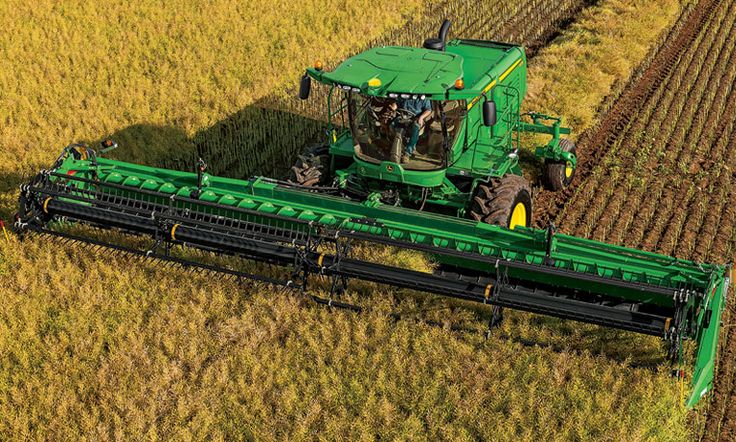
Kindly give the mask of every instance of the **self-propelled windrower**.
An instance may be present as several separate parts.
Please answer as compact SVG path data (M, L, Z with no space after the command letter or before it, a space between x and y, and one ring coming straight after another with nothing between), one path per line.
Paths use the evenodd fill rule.
M138 165L102 157L115 143L107 139L98 151L83 145L68 146L49 170L43 171L22 187L15 227L20 232L42 232L181 263L215 269L211 262L194 261L192 254L174 252L186 246L243 260L269 263L285 269L283 279L253 274L236 265L218 270L306 291L311 275L331 277L333 293L353 278L488 304L496 320L501 308L506 307L662 337L674 361L681 361L683 340L693 340L696 344L691 393L686 404L692 408L712 386L721 320L730 281L730 266L703 264L569 236L547 229L531 229L531 196L517 159L521 131L549 134L552 140L535 151L544 161L545 182L555 190L570 184L576 163L574 145L559 136L570 132L557 120L534 114L525 122L519 108L526 89L526 61L521 47L485 41L445 40L448 25L443 25L439 39L428 39L423 48L374 48L347 60L330 73L317 64L302 80L301 97L308 97L312 79L327 85L330 121L327 144L300 157L288 182L260 177L244 180L211 176L202 161L194 173ZM362 259L351 246L357 243L402 247L424 253L440 264L432 274ZM143 236L151 241L111 241L117 235L96 235L89 226Z

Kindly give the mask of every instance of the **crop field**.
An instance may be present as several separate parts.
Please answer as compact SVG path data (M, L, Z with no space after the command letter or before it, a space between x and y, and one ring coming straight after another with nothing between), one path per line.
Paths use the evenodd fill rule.
M302 69L318 58L329 67L367 47L384 44L420 45L445 16L454 21L450 36L512 41L529 47L529 93L525 108L563 115L575 130L581 163L572 188L554 195L535 187L536 223L554 222L564 232L696 260L727 262L735 252L736 90L736 2L721 0L598 0L439 1L271 2L267 11L238 1L220 0L202 8L186 1L4 2L0 5L0 51L7 62L0 67L0 220L11 218L19 183L50 164L65 144L82 140L92 143L110 135L121 143L116 158L191 171L198 156L206 158L211 172L236 177L283 174L302 147L322 136L324 91L315 90L307 104L293 98ZM487 309L369 283L353 283L344 300L364 307L361 314L319 307L292 292L212 273L197 272L38 236L5 240L0 235L0 440L602 440L631 441L732 440L736 435L736 326L725 326L715 398L709 406L687 412L660 339L512 311L486 340ZM427 260L408 251L361 250L376 261L427 269Z
M0 15L4 31L0 43L5 61L0 72L0 118L3 122L0 138L3 154L0 160L1 169L27 175L52 161L60 147L79 140L91 141L109 135L117 136L125 146L128 158L150 160L173 155L190 147L189 138L292 81L317 54L326 59L344 57L401 24L424 7L420 0L409 0L399 4L351 2L346 7L343 2L271 2L272 9L281 13L267 14L240 1L220 0L202 6L186 1L162 2L154 1L118 2L41 1L37 2L7 1L0 3ZM10 206L8 188L3 184L3 206ZM18 178L7 185L16 186Z
M702 2L685 17L640 79L632 83L609 112L609 119L582 141L582 146L587 158L577 186L565 195L557 195L538 208L541 216L546 216L566 232L578 235L703 262L727 262L733 258L736 244L734 225L736 221L733 163L736 158L736 139L734 111L736 104L734 49L736 38L736 4L729 2ZM706 440L729 440L736 435L736 403L734 395L734 331L732 326L722 344L722 363L718 397L708 422Z

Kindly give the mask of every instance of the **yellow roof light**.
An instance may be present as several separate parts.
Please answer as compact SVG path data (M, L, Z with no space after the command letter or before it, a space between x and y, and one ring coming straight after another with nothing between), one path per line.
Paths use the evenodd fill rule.
M370 87L380 87L382 83L380 79L378 78L373 78L369 80L368 79L367 85Z
M320 60L316 60L314 63L314 69L319 70L321 71L324 67L323 62Z
M456 89L460 90L464 89L464 80L461 78L460 78L456 80L454 85Z

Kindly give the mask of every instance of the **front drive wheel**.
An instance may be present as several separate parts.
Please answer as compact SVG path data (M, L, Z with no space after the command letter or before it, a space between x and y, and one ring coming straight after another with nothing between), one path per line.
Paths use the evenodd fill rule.
M531 226L532 206L531 190L527 180L521 176L513 175L506 175L501 178L493 178L488 181L477 186L471 202L469 214L470 218L490 224L499 225L513 229L519 226L527 227Z
M551 161L547 160L545 163L545 179L547 187L551 190L556 191L561 190L568 186L574 178L575 170L569 161ZM566 139L560 139L560 148L565 152L575 154L576 150L575 144L571 141Z

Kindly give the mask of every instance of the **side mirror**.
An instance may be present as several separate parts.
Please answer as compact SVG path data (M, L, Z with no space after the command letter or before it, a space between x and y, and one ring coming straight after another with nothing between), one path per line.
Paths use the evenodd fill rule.
M482 110L483 116L483 124L489 127L495 125L497 120L496 109L496 105L494 101L485 100L483 104Z
M305 73L300 80L299 97L301 100L305 100L309 98L310 93L311 89L311 77Z

